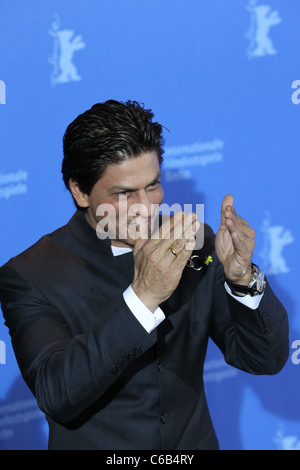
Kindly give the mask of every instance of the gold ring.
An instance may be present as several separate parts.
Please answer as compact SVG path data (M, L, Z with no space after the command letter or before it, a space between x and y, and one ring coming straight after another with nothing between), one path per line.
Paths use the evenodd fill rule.
M171 244L170 249L171 253L176 257L179 255L173 250L173 246Z

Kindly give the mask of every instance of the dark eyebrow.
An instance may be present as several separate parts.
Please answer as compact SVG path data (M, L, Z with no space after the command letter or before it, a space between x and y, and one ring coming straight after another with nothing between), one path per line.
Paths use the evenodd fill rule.
M129 187L127 188L128 187L119 186L115 185L117 186L113 186L109 189L112 191L122 191L133 192L137 190L137 189Z
M110 188L111 191L117 191L115 190L126 192L134 192L138 190L139 188L126 187L124 186L115 185ZM156 177L146 186L146 188L160 181L161 173L158 173Z

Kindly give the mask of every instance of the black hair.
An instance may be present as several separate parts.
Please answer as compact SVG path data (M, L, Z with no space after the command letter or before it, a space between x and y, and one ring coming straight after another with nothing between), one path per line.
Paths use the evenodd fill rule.
M90 195L92 188L105 171L109 164L118 164L129 158L137 157L143 153L150 151L156 151L160 165L162 160L164 140L162 136L162 126L156 122L152 122L154 115L150 109L144 109L144 105L134 101L121 102L113 100L109 100L103 103L96 104L76 118L67 128L63 138L63 148L64 156L62 164L62 170L63 180L68 190L70 179L76 181L81 191L86 195Z

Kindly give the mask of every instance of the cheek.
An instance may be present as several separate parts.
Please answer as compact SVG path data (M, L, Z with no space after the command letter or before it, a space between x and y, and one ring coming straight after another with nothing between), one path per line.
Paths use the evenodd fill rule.
M92 211L95 217L98 221L105 217L107 220L114 219L117 217L118 211L119 210L118 205L111 203L111 201L102 199L100 202L95 200L91 203L90 208Z

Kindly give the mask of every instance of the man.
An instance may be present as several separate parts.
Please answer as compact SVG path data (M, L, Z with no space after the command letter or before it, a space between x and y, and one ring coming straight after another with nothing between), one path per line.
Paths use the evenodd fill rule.
M166 229L167 220L155 231L153 222L163 198L160 176L163 149L162 126L152 121L153 114L135 102L122 103L111 100L96 105L75 119L69 126L64 136L63 179L77 206L77 211L67 225L44 237L25 252L9 261L0 271L0 287L2 307L22 374L49 422L49 449L164 449L217 449L218 445L205 399L202 372L209 336L219 346L229 364L253 374L276 374L284 365L288 356L288 325L286 312L257 268L252 263L255 231L234 211L232 195L225 196L221 209L221 224L215 238L210 227L205 226L203 248L194 251L199 223L193 214L176 213Z

